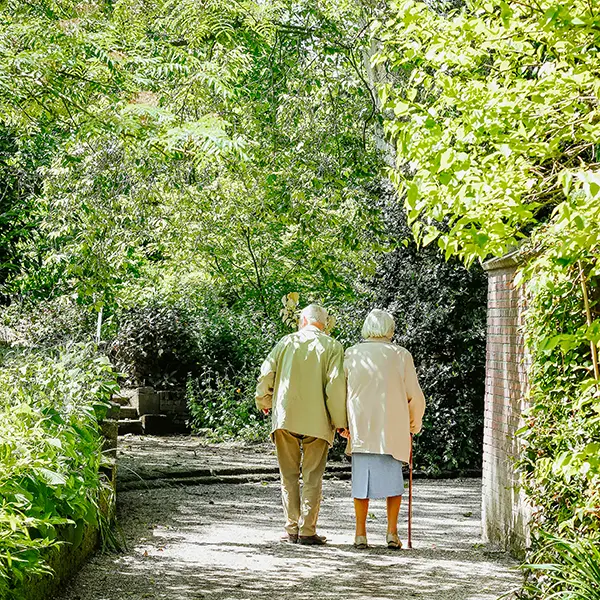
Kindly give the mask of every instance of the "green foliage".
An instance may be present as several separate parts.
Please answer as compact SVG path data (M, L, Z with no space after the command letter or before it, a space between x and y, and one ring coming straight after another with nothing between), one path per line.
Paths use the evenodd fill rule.
M548 544L561 561L557 564L533 564L526 566L535 572L542 571L547 580L547 586L544 598L550 599L554 598L572 600L598 600L600 596L600 545L590 540L584 539L576 541L568 541L558 538L548 538ZM534 588L532 592L537 593L538 589Z
M96 330L96 319L73 299L65 296L34 302L13 300L11 304L0 312L0 329L3 325L7 341L14 346L23 346L33 348L50 348L66 345L75 340L90 342L94 339Z
M563 171L583 172L596 164L598 128L598 76L600 33L597 26L598 15L587 1L577 0L564 7L551 2L467 2L465 9L446 17L435 13L422 2L404 0L392 3L390 19L378 23L375 33L384 45L376 60L390 65L398 76L398 85L387 84L380 90L385 112L395 115L387 123L387 130L398 146L399 165L394 178L404 193L409 220L418 239L426 244L436 240L447 256L458 255L469 262L492 254L500 255L524 237L536 221L549 215L550 209L565 200L560 179Z
M251 309L233 311L222 306L206 304L199 308L195 327L197 359L193 370L189 372L186 385L187 401L190 412L190 425L194 431L210 429L219 438L237 436L252 441L267 439L270 422L257 413L254 397L259 368L267 354L282 333L282 328L274 327L267 322L261 322L260 315Z
M10 351L4 355L0 377L0 597L10 597L12 588L27 577L48 571L44 558L46 551L60 543L66 532L71 540L77 539L86 524L97 524L102 493L108 493L108 489L99 472L102 463L101 440L98 431L98 418L104 414L108 399L117 388L115 375L106 358L96 356L91 348L79 345L73 345L61 351L44 354Z
M20 245L30 234L35 225L35 211L31 197L39 187L39 177L35 170L48 154L50 140L43 134L20 139L18 129L0 125L0 295L5 281L19 271L22 264ZM8 300L3 298L3 304Z
M111 340L110 354L122 373L126 375L128 383L132 385L151 385L161 389L176 386L183 387L188 376L198 370L204 358L198 343L195 316L186 304L166 304L155 298L144 304L132 307L119 316L119 328L116 337Z
M187 391L191 430L204 433L209 430L219 438L237 436L250 440L265 439L268 432L265 423L256 412L254 394L259 367L274 343L283 332L283 325L273 326L253 305L229 307L218 296L201 285L180 282L174 290L166 282L159 292L140 303L115 315L118 325L115 335L110 342L110 356L125 376L128 384L154 385L159 388L172 387Z
M505 252L521 242L524 265L519 276L526 293L524 331L529 353L529 410L521 433L524 448L519 462L524 488L534 508L532 570L527 591L532 597L586 597L581 590L571 590L574 555L554 544L544 531L567 541L582 540L578 550L598 543L599 480L598 355L600 320L599 264L600 177L597 160L600 16L594 4L579 0L563 5L550 2L511 1L467 2L464 8L447 14L436 13L421 2L395 1L388 15L374 26L383 45L376 61L388 64L394 78L381 88L388 133L397 145L399 159L393 178L402 191L414 235L424 246L436 240L447 256L459 256L468 263Z
M186 390L187 401L190 412L190 423L194 431L209 431L218 438L237 437L250 441L265 441L270 431L270 418L264 418L256 412L254 396L260 363L247 364L247 369L241 372L225 373L206 368L201 376L188 380ZM258 356L248 357L257 361Z

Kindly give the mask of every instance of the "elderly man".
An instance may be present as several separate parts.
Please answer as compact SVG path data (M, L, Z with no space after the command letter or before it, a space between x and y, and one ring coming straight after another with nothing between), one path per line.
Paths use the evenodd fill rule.
M343 363L344 353L342 345L323 332L328 317L327 310L312 303L301 311L299 331L286 336L277 343L262 365L256 392L256 407L267 415L272 408L272 438L275 444L280 468L286 535L281 539L295 543L321 545L325 543L325 537L317 535L316 528L322 494L322 482L328 450L334 440L335 430L347 428L346 387ZM302 472L302 494L300 494L300 472Z

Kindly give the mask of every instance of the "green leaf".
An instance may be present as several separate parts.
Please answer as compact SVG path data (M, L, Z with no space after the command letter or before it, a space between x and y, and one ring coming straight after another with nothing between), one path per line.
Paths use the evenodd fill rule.
M46 468L40 467L38 471L43 480L50 486L61 486L66 484L66 479L62 475L55 471Z

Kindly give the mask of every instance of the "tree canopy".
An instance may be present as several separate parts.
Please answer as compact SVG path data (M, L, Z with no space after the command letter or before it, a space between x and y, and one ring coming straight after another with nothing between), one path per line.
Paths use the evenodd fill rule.
M252 296L267 311L283 289L320 289L333 296L350 292L353 273L373 270L373 252L384 245L370 182L378 175L380 162L371 133L375 120L375 98L363 74L361 49L366 37L359 10L343 4L315 8L309 3L235 3L228 8L217 2L135 2L9 2L3 11L0 117L8 135L18 130L20 146L35 146L25 159L34 160L42 190L34 206L24 206L25 222L37 224L30 244L20 244L20 269L11 269L10 288L26 294L74 294L81 302L98 307L114 303L125 283L162 271L194 266L228 289L233 298ZM22 149L9 149L7 164L22 159ZM345 13L353 26L340 28ZM11 211L19 202L7 200Z
M414 233L425 244L436 241L447 256L458 255L467 261L500 255L525 240L536 225L551 220L563 231L566 219L579 231L572 243L589 251L597 247L597 214L600 190L597 172L598 104L598 69L599 15L590 3L576 0L567 6L546 2L502 2L467 3L464 9L446 16L438 14L422 3L409 0L392 3L388 20L375 23L375 34L383 43L375 62L388 64L398 80L382 86L381 94L389 135L397 142L399 167L395 172L395 180L406 193L405 202ZM574 245L567 252L578 254Z

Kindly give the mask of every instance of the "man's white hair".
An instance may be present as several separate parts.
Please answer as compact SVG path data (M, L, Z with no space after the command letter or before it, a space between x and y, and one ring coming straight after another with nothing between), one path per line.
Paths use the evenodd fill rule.
M303 319L306 319L307 324L313 324L317 323L326 326L328 318L328 314L327 310L319 305L315 304L311 304L302 309L300 316L300 325L302 325Z
M393 337L395 329L395 323L393 317L389 312L379 309L373 309L366 318L363 325L361 333L364 339L375 338L382 338L391 339Z

